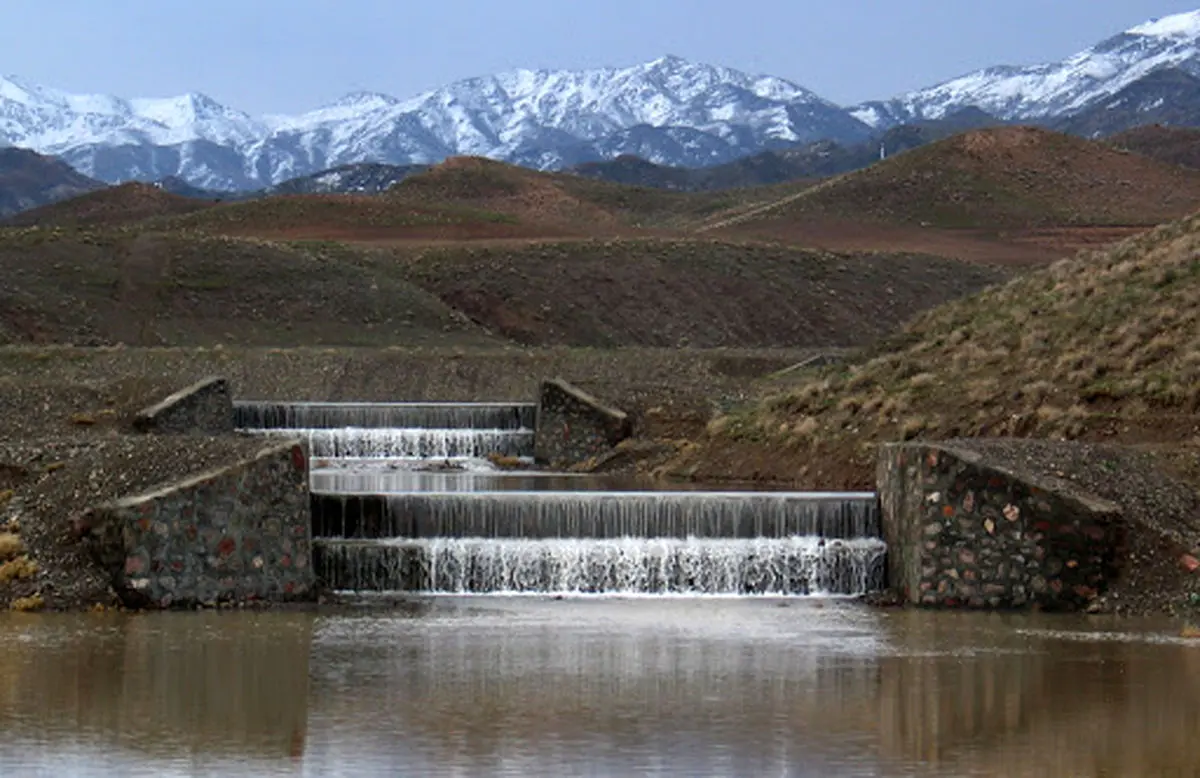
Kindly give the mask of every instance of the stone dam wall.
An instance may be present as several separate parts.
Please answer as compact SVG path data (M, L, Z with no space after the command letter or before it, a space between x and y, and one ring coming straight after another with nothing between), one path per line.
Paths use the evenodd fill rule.
M169 396L158 403L143 410L136 415L133 422L135 429L144 432L181 434L191 433L213 435L234 432L234 406L227 380L219 377L212 377L196 383Z
M94 508L90 519L92 548L101 564L111 573L114 587L123 602L132 607L164 608L232 602L314 600L316 583L311 564L311 521L308 492L306 451L300 443L290 440L265 448L255 457L165 487Z
M906 602L925 606L1004 609L1036 606L1050 610L1072 610L1086 607L1117 575L1117 562L1126 532L1120 507L1073 489L1070 485L1034 475L1018 473L988 462L986 455L959 444L907 443L882 446L877 465L877 484L881 503L883 534L888 547L888 583Z
M535 460L541 464L562 467L584 462L606 453L631 434L632 428L631 421L624 412L608 407L584 391L560 379L555 379L542 383L538 401L535 434Z
M917 442L884 446L879 454L875 495L831 495L827 501L778 494L726 500L700 494L545 494L533 502L516 494L309 494L308 451L300 442L277 442L247 461L94 509L89 519L93 547L127 605L159 608L228 602L305 600L314 598L319 585L313 565L314 536L339 539L331 548L384 538L408 538L410 545L471 536L489 541L611 539L626 537L748 539L813 535L840 540L884 536L888 585L908 603L927 607L997 609L1037 607L1064 610L1084 608L1116 578L1126 532L1121 508L1043 474L1009 469L981 441ZM467 406L403 403L233 403L226 380L212 377L178 392L137 415L135 428L154 433L223 434L240 427L291 427L308 437L328 426L361 426L366 443L391 434L411 434L436 421L439 435L478 433L481 423L492 433L531 435L536 462L561 469L600 458L631 434L630 418L563 380L544 381L536 405L472 404ZM390 551L376 560L390 571L399 558ZM397 450L340 453L430 455ZM802 500L806 509L799 512L789 501ZM391 429L408 423L419 429Z

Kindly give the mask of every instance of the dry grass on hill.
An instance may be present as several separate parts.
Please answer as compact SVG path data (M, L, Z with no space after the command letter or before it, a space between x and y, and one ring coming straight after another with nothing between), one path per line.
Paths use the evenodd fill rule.
M794 385L768 387L768 396L754 407L713 421L708 439L681 460L678 469L701 474L729 469L750 477L799 479L825 486L868 484L872 478L875 443L924 437L1008 436L1098 440L1153 445L1169 443L1176 464L1200 476L1200 463L1191 452L1200 451L1200 216L1194 216L1126 241L1106 251L1083 255L919 315L907 328L850 364L794 379Z

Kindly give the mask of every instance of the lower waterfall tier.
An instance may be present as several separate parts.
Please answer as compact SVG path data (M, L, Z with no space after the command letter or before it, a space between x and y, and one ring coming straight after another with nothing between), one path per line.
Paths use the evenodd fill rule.
M579 492L536 492L422 493L379 495L312 494L313 536L339 539L440 538L613 539L631 537L649 538L780 539L803 535L845 539L880 536L878 501L872 494L658 492Z
M467 538L367 541L317 541L315 552L316 573L331 589L349 591L444 593L464 594L479 593L759 595L857 595L882 587L886 545L876 537L834 541L809 536L773 539L560 539L532 540Z

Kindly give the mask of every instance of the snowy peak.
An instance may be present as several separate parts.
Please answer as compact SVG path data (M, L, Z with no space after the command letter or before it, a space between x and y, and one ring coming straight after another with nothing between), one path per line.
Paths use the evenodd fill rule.
M27 105L35 100L32 89L28 87L18 78L14 76L1 76L0 81L0 101L10 102L23 105Z
M1200 37L1200 10L1153 19L1131 29L1127 33L1134 35L1155 37L1186 38L1194 39Z
M1073 115L1100 102L1156 71L1172 68L1200 76L1200 10L1150 20L1061 61L1024 67L992 67L887 101L866 103L851 110L863 122L880 129L908 121L939 118L971 105L1005 120L1036 120Z
M205 95L197 93L189 93L181 96L159 99L136 99L129 102L135 114L156 121L166 126L181 126L189 123L208 120L214 117L233 113Z
M727 161L782 141L828 137L860 139L869 133L868 128L837 106L790 82L668 56L630 67L577 70L520 69L462 80L403 101L374 93L350 95L333 104L298 116L269 118L273 133L252 151L251 167L269 171L272 179L304 175L319 169L368 161L402 165L432 163L452 155L482 156L547 168L632 151L679 164L707 164Z
M348 94L330 104L325 108L350 108L362 110L377 110L394 106L401 102L396 98L387 94L371 91L357 91Z
M737 86L762 98L783 102L820 100L817 96L805 89L785 80L769 76L751 75L728 68L690 62L674 55L668 55L628 70L622 76L631 79L642 78L652 82L656 86L675 95L682 102L687 102L720 86Z
M128 104L120 99L105 95L85 95L74 94L30 83L15 76L0 77L0 101L12 102L29 110L55 110L106 115L126 115L130 113Z
M144 144L168 145L200 140L216 143L247 142L263 132L261 125L246 114L227 108L204 94L188 94L171 98L129 100L107 95L76 94L31 84L14 77L0 78L0 142L29 148L44 153L59 154L86 143L117 145Z
M265 132L265 125L246 114L229 108L201 93L190 93L181 96L161 99L139 99L130 101L130 106L134 114L163 128L160 142L179 143L197 140L204 140L216 143L251 142Z

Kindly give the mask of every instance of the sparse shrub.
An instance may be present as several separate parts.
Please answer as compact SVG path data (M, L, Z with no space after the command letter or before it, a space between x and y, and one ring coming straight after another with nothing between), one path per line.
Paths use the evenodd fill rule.
M1053 383L1043 380L1039 380L1022 387L1018 390L1021 398L1038 403L1042 402L1046 398L1054 393L1056 388Z
M1066 416L1066 412L1063 408L1056 406L1047 404L1039 405L1035 413L1039 420L1044 424L1048 426L1052 426Z
M0 565L0 583L8 583L14 581L24 580L34 577L39 571L39 566L26 555L21 555Z
M897 418L908 410L910 403L907 395L891 395L885 399L880 406L878 412L878 418L884 423L895 422Z
M937 383L937 376L932 373L926 372L922 372L912 377L908 380L909 388L915 390L932 386Z
M1082 369L1093 361L1092 355L1084 350L1076 350L1072 349L1061 354L1055 363L1056 370L1060 372L1066 372L1077 371Z
M860 369L852 374L850 378L846 381L845 388L849 391L860 391L869 388L877 383L875 376L866 370Z
M791 433L794 437L804 439L811 438L815 432L819 429L819 423L816 418L809 416L804 416L795 423L791 429Z
M852 395L841 398L837 406L839 411L853 415L859 411L863 404L862 398L857 395Z
M900 436L905 441L914 439L923 433L928 427L928 423L924 418L918 417L911 417L904 420L900 428Z
M7 562L16 558L25 553L25 545L19 536L10 532L0 533L0 563Z
M970 331L965 327L958 327L949 335L946 341L947 345L954 347L958 346L970 339Z
M519 457L503 455L495 453L492 453L487 456L489 462L499 469L504 470L509 470L518 469L524 465Z
M997 379L989 377L973 380L967 383L965 389L966 398L973 404L981 404L988 403L996 399L1002 391L1000 383Z
M706 426L707 433L712 436L718 436L727 430L730 425L730 417L723 415L710 420Z
M13 601L10 605L10 610L21 612L32 612L42 610L45 606L45 601L40 595L35 594L31 596L19 598Z

